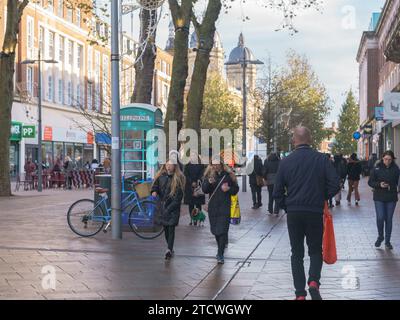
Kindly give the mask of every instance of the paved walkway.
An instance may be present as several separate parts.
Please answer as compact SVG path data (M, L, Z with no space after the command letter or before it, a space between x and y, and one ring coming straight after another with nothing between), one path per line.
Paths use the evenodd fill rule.
M90 239L79 238L69 230L66 220L66 210L72 202L80 198L92 197L92 191L66 191L47 190L39 196L35 191L20 192L14 197L0 199L0 299L220 299L293 299L293 289L290 265L290 250L286 224L286 217L283 213L278 217L266 215L267 194L264 190L264 207L258 210L244 209L250 207L250 193L241 193L242 223L238 226L232 226L224 266L218 266L215 259L216 245L207 222L205 227L190 227L186 205L182 209L181 225L177 228L175 250L177 255L169 263L164 260L165 245L163 237L150 241L141 239L130 233L124 233L123 241L113 241L110 234L101 233ZM400 299L400 209L396 208L392 243L395 249L391 252L373 247L377 234L371 193L364 180L361 185L362 202L359 207L344 205L333 210L339 261L333 266L324 265L321 292L325 299ZM46 289L46 271L54 268L56 277L55 289Z

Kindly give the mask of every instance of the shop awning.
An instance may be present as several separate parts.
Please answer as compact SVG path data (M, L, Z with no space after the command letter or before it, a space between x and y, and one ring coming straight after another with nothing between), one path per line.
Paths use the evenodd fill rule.
M100 144L111 145L111 136L109 134L105 133L96 133L95 138L96 144Z

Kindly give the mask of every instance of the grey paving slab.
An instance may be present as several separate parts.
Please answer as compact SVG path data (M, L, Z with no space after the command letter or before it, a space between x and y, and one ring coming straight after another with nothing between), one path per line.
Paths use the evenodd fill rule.
M190 300L211 299L224 287L217 299L251 300L255 299L278 300L290 300L294 297L290 263L290 249L286 223L286 216L282 214L278 217L266 214L267 194L263 192L264 207L258 210L251 210L251 194L241 193L242 223L238 226L231 226L224 266L216 266L216 248L215 239L210 233L207 220L205 227L190 227L187 206L182 207L181 219L176 231L175 258L169 262L164 261L165 244L163 237L150 241L143 240L130 233L125 233L122 241L111 240L111 234L100 234L94 238L84 239L77 236L70 231L66 223L66 212L69 205L78 199L92 196L92 190L46 190L40 195L34 192L20 192L13 198L0 198L0 299L185 299ZM321 293L329 300L363 299L395 300L400 298L400 208L396 209L393 231L393 251L373 248L376 236L375 216L371 193L364 180L361 184L362 201L360 207L343 205L332 210L335 227L339 261L333 266L323 266ZM56 278L56 290L42 288L43 268L54 267ZM356 289L345 289L346 278L350 269L354 271ZM308 269L309 261L307 256L304 264Z

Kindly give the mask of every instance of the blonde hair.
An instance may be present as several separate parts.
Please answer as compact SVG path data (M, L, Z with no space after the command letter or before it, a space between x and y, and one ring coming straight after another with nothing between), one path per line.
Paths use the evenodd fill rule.
M222 164L222 168L224 172L228 173L233 182L237 182L237 179L232 169L227 165L223 163L220 163L221 166ZM204 173L204 176L205 178L214 177L216 176L216 172L213 166L213 164L209 164Z
M172 196L176 195L178 189L182 189L182 191L184 190L186 181L185 177L182 172L178 164L171 163L173 164L175 168L174 173L172 179L170 196ZM167 174L166 164L168 163L168 162L164 164L163 164L159 171L156 174L154 180L155 181L161 177L162 175Z

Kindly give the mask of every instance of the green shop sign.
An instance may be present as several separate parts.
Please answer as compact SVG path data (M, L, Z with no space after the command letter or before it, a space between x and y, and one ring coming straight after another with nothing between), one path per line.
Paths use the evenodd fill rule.
M13 141L20 141L22 138L22 123L18 122L16 122L12 121L11 126L11 133L10 140Z
M28 126L23 126L22 131L22 137L25 138L35 138L36 136L36 129L35 125L26 125Z

